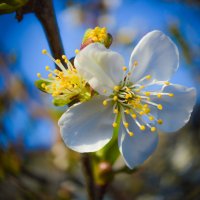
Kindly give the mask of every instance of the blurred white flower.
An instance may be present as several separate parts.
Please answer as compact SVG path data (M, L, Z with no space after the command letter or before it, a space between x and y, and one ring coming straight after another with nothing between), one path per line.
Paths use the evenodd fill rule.
M158 138L157 129L166 132L174 132L184 126L189 119L195 102L196 94L195 89L173 84L168 81L177 69L179 60L178 49L172 41L160 31L152 31L143 37L133 51L130 58L129 68L124 66L124 60L121 55L104 47L104 46L98 43L90 44L78 53L75 59L75 67L82 76L99 95L97 95L87 102L74 105L63 114L59 121L62 136L66 145L73 150L80 152L93 152L98 150L105 146L112 138L113 127L120 127L118 137L118 142L119 148L127 166L131 168L141 164L152 154L156 147L158 142ZM119 114L121 118L121 123L117 124L117 117Z

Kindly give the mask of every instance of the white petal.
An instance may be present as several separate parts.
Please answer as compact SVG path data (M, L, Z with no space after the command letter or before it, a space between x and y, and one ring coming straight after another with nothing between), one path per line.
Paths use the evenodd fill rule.
M135 123L129 116L127 119L130 127L130 130L134 132L134 136L130 137L124 128L123 127L123 131L119 134L119 139L118 144L119 142L119 148L122 155L127 166L132 169L137 166L141 164L153 153L157 146L158 142L158 134L155 132L152 133L147 127L145 131L141 131Z
M92 152L97 151L108 143L112 137L113 129L112 125L113 121L113 115L111 106L106 106L106 107L102 105L103 97L94 97L93 99L87 102L75 105L68 109L61 117L58 123L59 124L62 137L65 143L69 148L78 152Z
M89 45L79 52L75 58L75 65L81 75L86 79L93 89L97 90L100 94L104 94L103 92L105 88L107 91L107 95L111 94L112 91L114 86L118 84L122 79L123 75L123 71L122 68L124 65L124 61L121 55L104 47L105 46L99 43L94 43Z
M163 110L157 112L158 118L162 119L163 120L163 124L158 126L159 129L165 132L174 132L181 128L188 122L196 100L196 90L193 88L189 88L179 85L171 85L164 87L163 92L169 93L173 93L175 97L164 96L160 99L157 99L153 101L160 104L162 104L163 108Z
M145 35L140 41L134 49L132 53L130 58L129 67L133 66L134 61L138 61L138 66L136 66L133 73L132 74L131 81L136 82L143 77L147 75L151 75L152 77L151 81L155 80L160 80L164 81L169 80L173 73L177 70L179 62L179 55L178 50L176 46L169 37L168 37L161 32L156 30Z

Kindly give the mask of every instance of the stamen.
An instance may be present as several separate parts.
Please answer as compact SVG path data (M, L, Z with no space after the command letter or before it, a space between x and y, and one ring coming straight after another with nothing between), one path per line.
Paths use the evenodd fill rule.
M115 95L113 98L114 101L117 101L118 99L117 95L116 97Z
M131 117L134 119L138 118L136 117L138 116L134 113L130 115L132 116Z
M153 116L149 116L149 120L152 121L154 120L154 117Z
M124 70L122 71L127 71L127 67L124 66L122 69Z
M41 74L39 73L37 73L37 77L40 78L41 78Z
M155 132L156 131L156 127L151 127L151 132Z
M77 48L75 51L75 54L78 54L79 52L79 50Z
M174 97L174 94L173 93L169 93L168 96L170 97Z
M144 131L146 128L144 125L141 125L140 128L140 130Z
M45 50L44 48L42 51L42 54L46 54L47 52L46 48Z
M128 133L130 137L133 137L134 135L134 133L130 131Z
M163 108L161 104L158 104L157 107L159 110L162 110Z
M59 68L64 72L66 72L66 70L64 66L63 66L61 62L59 62L52 57L47 51L48 50L43 50L42 53L47 55L54 63L56 63Z
M165 85L169 86L170 84L170 82L166 82L168 81L164 82Z
M126 129L127 127L128 129L129 123L125 122L123 123Z
M120 88L120 86L114 86L114 91L118 92Z
M107 106L108 102L107 104L107 100L104 100L103 103L104 106Z
M162 125L163 124L163 120L162 119L158 119L157 122L158 124Z
M117 123L115 122L112 124L113 128L116 128L117 127Z

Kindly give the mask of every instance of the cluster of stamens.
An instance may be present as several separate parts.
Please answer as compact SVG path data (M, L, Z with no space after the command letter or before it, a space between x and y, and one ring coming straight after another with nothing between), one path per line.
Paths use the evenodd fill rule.
M101 28L97 26L98 27L96 27L93 29L87 31L85 35L85 39L89 38L93 40L93 42L99 42L104 43L107 38L107 29L105 27Z
M124 71L121 83L118 85L114 86L112 95L108 96L110 97L102 102L105 107L110 101L113 106L113 112L115 116L113 124L112 124L114 128L118 126L116 121L118 114L120 114L124 126L127 132L130 136L134 135L133 131L129 130L129 124L126 119L127 115L131 116L135 123L140 129L142 131L146 130L148 127L152 133L156 131L156 124L162 124L164 120L159 119L155 116L151 114L151 108L154 107L159 111L163 110L163 105L153 102L152 97L158 96L156 98L161 98L166 95L173 98L174 94L173 93L169 93L150 91L145 91L146 87L157 84L161 86L164 85L168 85L171 83L167 82L155 81L147 83L146 81L151 80L151 75L147 75L136 82L138 83L133 83L128 80L134 69L138 65L139 64L135 61L130 71L127 74L127 67L123 67L122 70Z
M72 98L81 93L86 84L86 81L79 75L77 71L72 65L65 55L62 56L63 61L68 67L68 69L65 68L60 59L56 59L56 60L46 51L48 50L43 50L42 53L47 55L54 62L55 62L59 69L51 70L49 66L46 66L45 69L49 72L48 77L49 78L43 78L40 73L37 73L38 79L39 77L42 81L41 86L45 92L52 94L53 97L56 98L62 99L69 102Z

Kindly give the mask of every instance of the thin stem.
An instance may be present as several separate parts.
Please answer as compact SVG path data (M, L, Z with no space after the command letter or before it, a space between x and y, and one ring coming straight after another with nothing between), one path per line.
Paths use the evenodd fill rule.
M87 192L88 196L88 200L95 200L95 192L93 171L92 169L91 158L89 154L88 153L85 153L81 154L81 159L82 163L83 171L85 178Z

